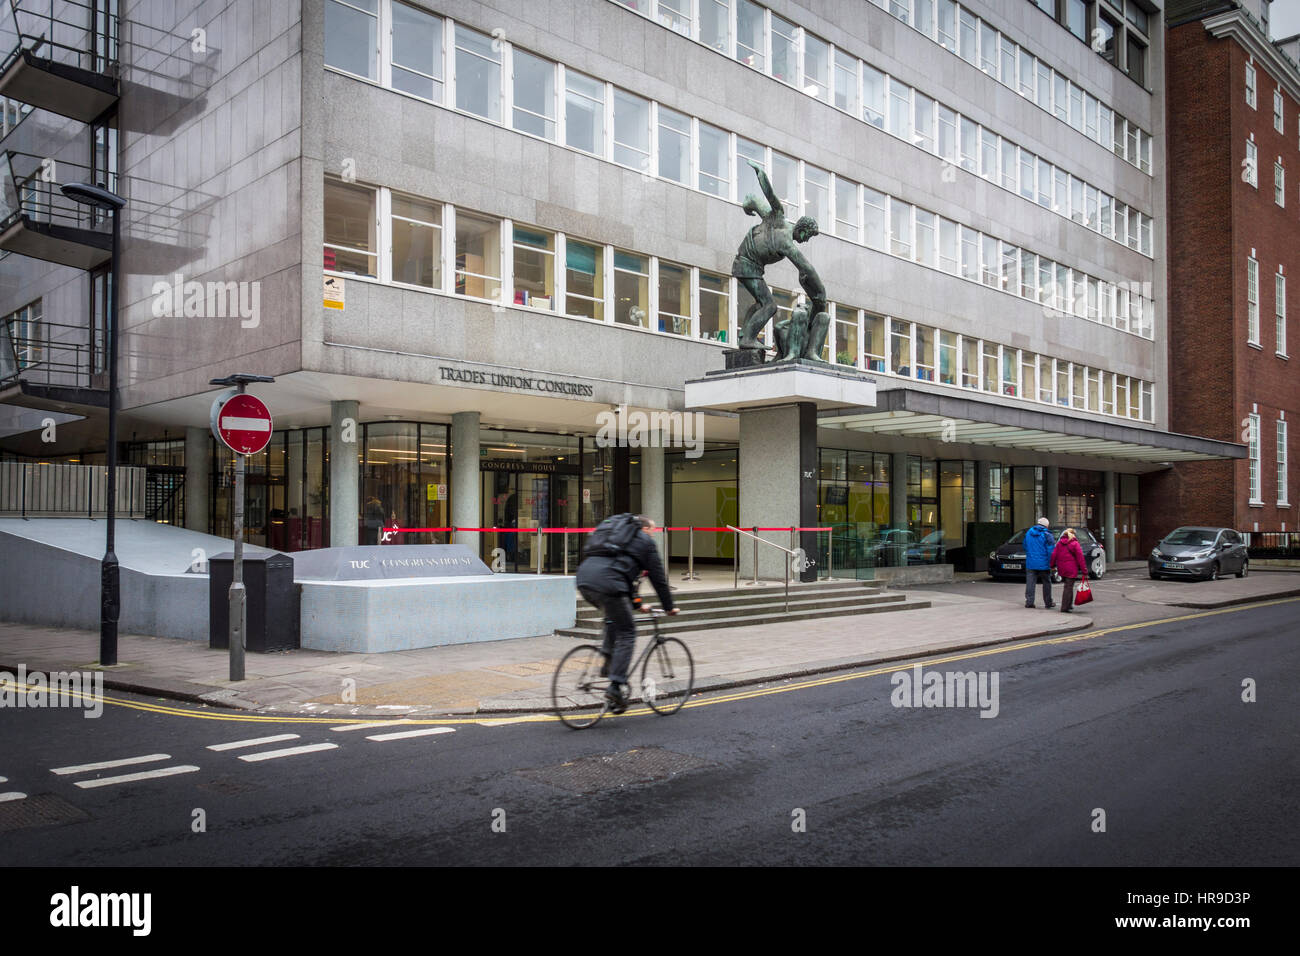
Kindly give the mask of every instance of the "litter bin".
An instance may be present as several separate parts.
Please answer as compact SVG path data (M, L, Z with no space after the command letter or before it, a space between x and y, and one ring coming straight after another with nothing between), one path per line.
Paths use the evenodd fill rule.
M293 579L293 560L289 555L274 553L257 553L243 557L243 577L246 590L247 625L245 645L247 651L263 653L300 648L299 590ZM227 649L229 641L229 589L233 579L233 552L229 552L209 558L209 597L210 649Z

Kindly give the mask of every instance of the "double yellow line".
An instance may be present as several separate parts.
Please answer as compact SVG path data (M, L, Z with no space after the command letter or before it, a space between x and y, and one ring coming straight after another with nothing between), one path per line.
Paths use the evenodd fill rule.
M926 657L927 666L959 662L1034 648L1089 640L1123 632L1297 602L1300 598L1292 597L1240 605L1149 621L1140 622L1049 638L1017 641L936 658ZM378 722L374 717L312 717L288 715L249 714L233 711L201 712L176 706L127 700L104 695L104 705L169 716L244 723L317 724L337 725ZM859 670L782 684L708 696L687 702L682 708L697 708L803 690L873 677L910 669L916 657L905 661L896 661L868 670ZM409 725L499 725L557 721L555 714L539 713L514 717L396 718L385 723ZM641 716L653 713L647 706L626 711L621 717ZM93 695L71 692L65 695L88 701L94 700ZM5 683L16 689L35 689L12 680Z

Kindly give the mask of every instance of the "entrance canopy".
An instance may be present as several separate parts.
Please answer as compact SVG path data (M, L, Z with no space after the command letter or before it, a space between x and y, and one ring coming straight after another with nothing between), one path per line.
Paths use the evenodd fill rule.
M1246 458L1248 449L1243 445L1114 423L1097 417L1084 418L914 390L895 389L880 393L876 406L821 412L817 426L942 441L1137 462L1162 463Z

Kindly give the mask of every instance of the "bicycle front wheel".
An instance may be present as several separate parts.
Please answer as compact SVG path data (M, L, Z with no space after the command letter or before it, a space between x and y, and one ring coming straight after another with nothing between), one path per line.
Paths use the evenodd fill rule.
M666 638L650 648L642 669L641 682L642 698L659 715L670 715L676 713L687 700L693 687L694 669L693 660L688 648L680 639Z
M609 681L600 674L605 658L597 644L575 646L561 660L553 677L552 694L554 711L564 724L574 729L581 729L591 726L603 716L608 707L605 694Z

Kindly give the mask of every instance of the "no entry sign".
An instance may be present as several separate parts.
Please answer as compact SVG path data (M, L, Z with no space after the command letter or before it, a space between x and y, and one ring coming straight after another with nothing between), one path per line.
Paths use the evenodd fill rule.
M222 394L214 401L211 412L211 424L213 435L235 452L246 455L259 453L267 446L272 434L272 419L268 409L262 401L250 394L231 391Z

